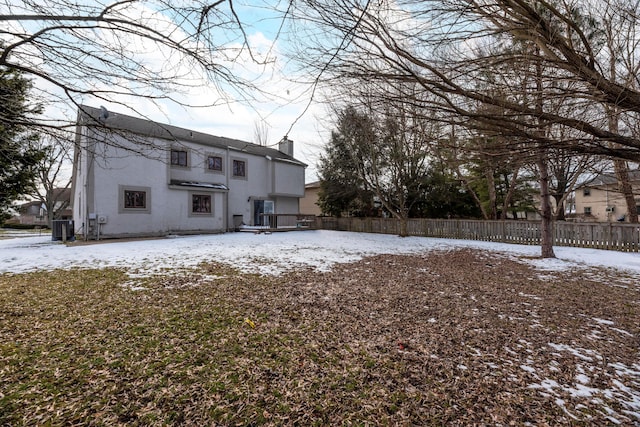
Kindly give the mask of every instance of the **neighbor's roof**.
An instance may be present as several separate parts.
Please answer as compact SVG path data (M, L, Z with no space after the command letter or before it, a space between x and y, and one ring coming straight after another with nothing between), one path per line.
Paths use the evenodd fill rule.
M604 173L599 175L579 186L579 187L593 187L613 185L617 184L617 179L615 173ZM629 170L629 177L631 182L636 182L640 181L640 170Z
M117 113L109 112L108 118L101 120L100 118L103 113L102 109L83 105L79 106L78 124L96 127L106 127L116 130L128 131L139 135L177 141L192 142L208 146L234 150L265 157L269 156L272 160L289 162L306 168L306 164L276 149L235 139L211 135L183 128Z

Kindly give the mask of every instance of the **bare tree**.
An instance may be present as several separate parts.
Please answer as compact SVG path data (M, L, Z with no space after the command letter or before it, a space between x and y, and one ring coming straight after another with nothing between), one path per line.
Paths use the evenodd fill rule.
M45 154L37 165L37 178L35 190L32 196L46 207L48 224L50 227L53 220L58 219L63 211L69 207L69 199L65 197L64 193L69 191L71 187L71 176L70 169L72 160L71 155L73 147L71 134L58 132L55 136L51 134L44 136L42 140L37 144L37 148Z
M550 150L549 155L550 191L554 201L554 220L566 220L566 203L581 178L593 168L598 163L599 159L588 155L577 156L563 150Z
M411 111L411 106L391 99L383 99L370 91L368 96L361 97L358 104L353 105L340 113L341 143L350 161L350 169L361 184L364 194L373 194L386 212L398 219L400 224L399 236L408 236L407 224L412 207L420 198L420 186L427 174L431 148L438 139L439 126L436 121L425 120L422 116Z
M264 120L254 121L254 143L264 146L269 146L269 126Z
M640 46L640 30L632 17L637 18L632 2L624 0L606 0L607 7L595 25L600 29L601 36L604 40L604 56L608 57L609 62L608 73L608 78L619 84L636 89L638 88L637 74L640 70L640 58L637 51ZM623 159L614 159L613 164L618 186L624 198L627 209L627 219L632 223L638 223L637 203L634 196L627 162ZM626 113L616 105L607 105L606 111L609 130L616 133L621 133L621 117ZM635 1L636 12L638 6Z
M297 58L305 64L317 67L316 81L333 85L384 84L397 87L407 82L413 82L431 96L408 97L404 100L430 111L436 109L452 123L484 132L495 132L505 139L505 150L529 156L538 166L542 205L543 229L543 256L551 256L552 220L549 185L549 149L562 149L573 153L594 154L624 159L640 159L640 140L637 135L608 126L606 108L615 107L625 117L640 114L640 93L635 86L608 76L609 59L602 52L597 23L612 1L624 6L608 10L619 19L626 19L634 29L640 24L640 20L624 18L638 16L638 4L627 0L609 0L604 2L536 0L532 2L516 0L407 0L371 2L362 0L307 0L297 3L296 13L324 38L312 37L307 40L324 42L304 47L305 55ZM496 85L518 87L520 83L527 84L524 97L513 91L495 91ZM530 78L521 80L514 72L513 62ZM632 39L624 46L633 53L636 40Z
M251 45L241 15L243 3L225 0L163 1L123 0L112 2L79 2L68 0L5 0L0 3L0 66L19 70L27 77L35 79L42 99L76 107L88 100L118 103L133 110L131 99L140 98L153 102L168 101L187 106L216 105L234 99L249 99L258 88L238 71L231 68L237 59L244 58L262 65L271 59L258 55ZM206 100L181 97L179 93L204 86L217 89L217 96ZM25 124L48 128L66 126L76 118L70 116L67 122L38 117ZM143 116L146 111L136 111Z
M351 78L355 81L414 81L436 96L430 105L451 113L464 123L471 118L485 127L530 144L565 148L572 151L635 159L639 158L640 140L635 136L608 130L601 105L613 105L627 112L640 112L640 91L609 78L604 71L608 61L599 54L599 47L588 34L591 29L589 20L575 18L581 14L592 17L606 9L606 2L570 2L558 4L543 0L528 2L513 0L407 0L374 2L353 0L306 0L299 9L300 17L308 19L327 34L323 46L305 46L305 58L299 58L309 66L316 65L325 81L333 83ZM574 115L571 109L559 111L543 109L492 93L479 83L488 80L502 64L523 59L540 61L545 71L544 80L557 82L572 81L574 85L559 85L545 95L557 98L570 98L572 105L595 104L589 115ZM557 141L538 131L532 124L539 120L575 130L571 140ZM499 46L508 46L528 40L538 47L537 51L518 52L511 49L488 49ZM509 113L499 117L476 110L477 103L496 106ZM327 46L327 40L338 40L337 46ZM634 8L625 12L637 16Z

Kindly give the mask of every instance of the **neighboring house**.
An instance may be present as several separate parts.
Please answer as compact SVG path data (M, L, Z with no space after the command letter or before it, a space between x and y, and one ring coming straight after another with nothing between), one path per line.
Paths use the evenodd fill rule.
M73 174L73 197L72 204L75 233L87 238L165 235L175 233L223 232L233 230L242 225L263 225L263 213L299 214L299 199L304 196L304 176L306 165L293 157L293 143L285 137L279 144L279 150L238 140L215 136L111 112L81 105L78 118Z
M15 224L46 227L48 223L47 213L45 205L40 201L33 201L21 204L17 208L17 214L5 221L5 224L10 225Z
M73 213L70 207L71 201L71 188L54 188L50 197L50 200L52 200L53 208L53 215L51 219L56 220L67 220L73 218Z
M305 185L305 192L304 197L300 201L300 213L318 216L322 215L322 212L318 204L320 187L320 181L315 181Z
M627 206L624 197L618 188L618 183L614 174L602 174L575 189L575 207L576 219L584 221L593 221L606 222L623 221L627 220ZM636 202L640 210L640 170L634 170L630 172L631 182Z
M39 226L49 226L48 214L46 204L41 201L32 201L23 204L18 207L18 214L5 222L8 224L15 224ZM53 190L52 200L54 201L54 219L72 219L72 212L69 207L71 196L71 189L57 188Z

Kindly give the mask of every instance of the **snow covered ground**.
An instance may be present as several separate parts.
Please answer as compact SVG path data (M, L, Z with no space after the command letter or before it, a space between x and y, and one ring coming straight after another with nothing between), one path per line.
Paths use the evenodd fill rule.
M318 230L267 234L239 233L190 236L134 241L107 241L95 244L73 244L68 246L58 242L52 242L49 234L0 239L0 273L16 273L50 269L120 267L129 268L143 274L157 273L171 269L192 267L209 260L232 265L244 271L265 274L280 274L290 269L304 266L327 271L335 263L352 262L367 256L379 254L407 254L438 250L452 250L458 248L473 248L485 251L504 253L531 263L541 270L558 270L587 267L605 267L623 270L637 277L640 284L640 254L579 248L555 247L556 259L536 259L540 252L540 247L473 241L415 237L402 238L398 236Z

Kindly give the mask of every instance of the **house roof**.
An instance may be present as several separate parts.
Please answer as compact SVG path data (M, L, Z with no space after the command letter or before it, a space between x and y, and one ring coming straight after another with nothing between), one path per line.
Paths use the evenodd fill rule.
M21 204L17 207L20 213L21 212L26 212L28 208L32 207L33 206L37 206L39 209L43 204L43 202L38 200L34 200L32 201L26 202Z
M305 188L307 189L320 188L321 184L321 181L315 181L305 184Z
M115 130L131 132L139 135L174 141L192 142L207 146L229 149L259 156L268 157L273 160L287 162L306 167L306 164L276 149L240 140L212 135L171 125L155 122L118 113L108 112L106 119L104 117L106 110L84 105L79 106L78 124L98 128L109 128Z
M593 187L615 185L617 184L617 179L615 173L603 173L584 183L578 188L585 187ZM631 182L636 182L640 181L640 170L629 170L629 177Z
M71 197L71 188L54 188L53 191L53 199L57 201L70 201Z
M55 188L52 190L53 194L53 201L58 202L69 202L71 197L71 188ZM35 206L39 207L44 204L41 200L32 200L21 204L17 206L20 211L26 211L30 207Z

